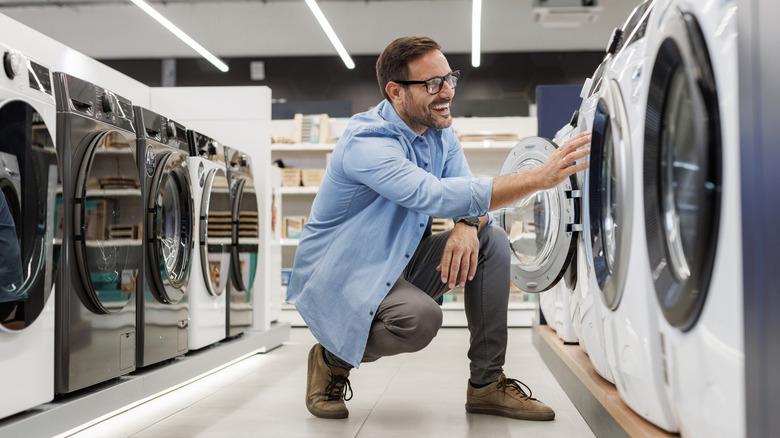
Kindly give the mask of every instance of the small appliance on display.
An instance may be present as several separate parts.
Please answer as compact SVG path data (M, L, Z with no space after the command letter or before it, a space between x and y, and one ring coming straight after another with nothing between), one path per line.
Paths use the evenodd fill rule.
M563 281L575 259L578 235L581 230L580 213L580 190L576 177L572 176L555 188L534 193L520 200L511 207L500 210L497 215L497 220L509 237L512 254L511 267L511 279L516 286L527 293L556 293L550 306L542 302L545 294L540 299L548 324L553 325L565 342L570 342L565 338L571 335L576 343L569 309L563 307L569 301L561 295L571 294L576 281L576 273L567 281ZM552 141L539 137L530 137L520 141L511 151L501 170L501 175L529 171L543 164L558 146ZM558 133L562 138L568 135L564 130Z
M54 393L54 331L55 281L60 255L60 244L55 245L56 192L61 189L55 145L56 109L53 95L51 74L48 68L1 44L2 68L0 72L0 383L7 391L0 401L0 419L52 400Z
M56 393L69 393L133 371L136 366L136 282L142 267L143 244L137 229L143 221L144 209L137 162L135 125L133 109L130 101L104 88L63 73L54 73L54 84L57 103L57 148L62 166L62 190L58 191L56 216L58 237L62 243L61 267L57 285L56 316Z
M671 1L649 26L647 71L649 82L645 116L642 167L634 172L642 175L644 234L649 262L638 284L647 284L649 293L655 295L657 304L664 379L683 436L745 436L745 406L740 179L738 51L736 1L709 2Z
M185 353L188 349L188 325L189 321L188 296L194 245L194 214L192 190L188 163L190 152L186 129L180 124L166 117L140 107L134 107L138 137L138 161L143 163L140 176L145 216L142 227L144 240L143 269L137 282L137 362L139 367L148 366Z
M192 272L189 285L190 318L188 343L191 350L199 349L226 338L226 324L227 312L226 289L229 280L233 230L232 207L226 171L224 148L220 143L195 131L188 131L190 150L189 166L190 178L193 183L193 195L195 212L198 216L193 227L198 241L193 253Z
M253 322L253 295L258 265L259 245L258 204L250 158L239 150L224 147L229 188L231 199L231 209L233 226L232 231L231 266L227 297L227 337L234 337L249 329Z

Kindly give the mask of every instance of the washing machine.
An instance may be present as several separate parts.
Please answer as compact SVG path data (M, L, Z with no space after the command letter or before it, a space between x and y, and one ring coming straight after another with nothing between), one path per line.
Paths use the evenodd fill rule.
M646 106L642 175L644 229L649 263L645 275L649 291L656 299L662 348L664 379L683 436L723 436L736 437L745 435L745 405L740 180L737 31L736 1L687 2L671 0L659 13L658 19L649 31L653 33L649 67L650 83Z
M190 178L193 183L193 196L195 212L197 216L194 226L197 242L193 256L189 293L190 317L188 343L191 350L199 349L224 339L226 335L227 304L226 297L226 289L230 274L230 262L232 243L232 205L228 188L224 149L220 143L200 133L190 130L188 134L191 155L189 161Z
M136 106L134 110L136 123L138 160L141 164L140 178L145 215L142 227L142 237L144 241L143 268L137 283L137 366L144 367L187 353L189 315L188 292L194 245L194 221L193 194L188 163L190 149L185 127L173 120L144 108Z
M59 182L57 154L55 146L56 111L50 70L9 47L0 45L3 66L0 72L0 255L0 358L0 384L7 389L7 396L0 399L0 419L52 400L54 393L54 328L55 276L59 259L59 245L55 246L55 200Z
M55 388L57 393L69 393L125 374L135 369L136 329L136 283L142 264L143 242L135 230L140 229L144 216L136 153L136 136L133 109L130 101L109 90L64 73L54 73L54 84L57 107L57 149L61 164L62 190L58 192L57 222L62 244L61 270L58 277L55 313L56 331L55 354Z
M581 191L576 177L572 176L555 188L536 192L518 201L513 205L495 212L498 223L507 233L512 254L510 271L512 282L526 293L540 293L540 307L547 322L564 342L577 342L570 316L569 298L576 283L576 275L573 271L578 235L582 229L580 211ZM558 146L555 141L539 137L530 137L522 140L512 149L501 169L501 175L527 172L543 164ZM565 128L556 137L559 141L568 137Z
M248 155L236 149L224 147L227 175L231 200L232 240L231 249L230 278L227 289L227 306L226 333L228 337L234 337L251 328L253 320L253 296L257 274L259 249L258 202L251 165L251 161Z

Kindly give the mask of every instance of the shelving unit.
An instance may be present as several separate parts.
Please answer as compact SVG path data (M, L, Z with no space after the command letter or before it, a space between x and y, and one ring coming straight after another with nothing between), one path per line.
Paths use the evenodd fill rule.
M281 229L283 216L308 216L314 198L320 187L285 187L279 181L273 190L276 218L275 231L271 237L273 250L278 252L272 256L280 269L290 269L300 240L282 238ZM466 157L474 174L480 176L496 176L509 152L518 141L498 141L487 140L461 142ZM536 135L537 122L535 118L523 117L508 117L506 118L459 118L454 120L453 127L460 134L513 133L519 138ZM327 154L333 152L336 144L298 143L277 143L270 146L272 162L278 159L283 160L286 167L304 168L324 168ZM535 302L518 302L515 295L508 314L509 325L516 327L530 327L535 306ZM462 295L456 295L457 302L445 302L442 306L444 313L444 326L467 327ZM291 137L293 130L293 120L271 121L271 134L275 137ZM305 326L304 322L291 304L282 304L282 321L288 322L295 326ZM346 126L348 119L330 119L330 136L341 134Z

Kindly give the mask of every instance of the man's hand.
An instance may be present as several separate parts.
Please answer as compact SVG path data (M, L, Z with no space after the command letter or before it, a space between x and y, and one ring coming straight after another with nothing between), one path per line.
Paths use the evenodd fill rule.
M538 183L541 189L550 189L555 187L571 175L588 168L589 162L585 162L576 164L576 161L586 157L590 151L590 147L582 147L591 142L591 132L584 132L572 138L553 152L544 164L535 169L536 175L538 179Z
M478 230L476 227L462 223L457 223L451 232L446 244L441 261L436 270L441 273L441 279L442 283L447 283L450 290L456 286L463 286L468 278L470 282L475 276L477 265L477 259L479 248Z

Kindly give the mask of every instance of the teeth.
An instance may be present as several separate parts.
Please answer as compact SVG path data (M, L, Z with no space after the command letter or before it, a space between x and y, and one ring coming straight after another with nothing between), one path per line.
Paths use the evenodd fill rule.
M444 104L442 105L438 105L434 106L434 108L435 110L439 110L448 109L450 105L448 104Z

